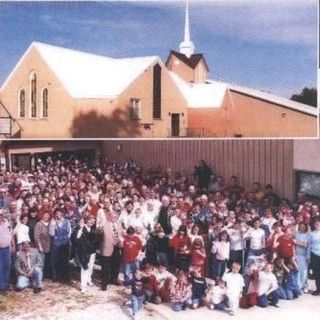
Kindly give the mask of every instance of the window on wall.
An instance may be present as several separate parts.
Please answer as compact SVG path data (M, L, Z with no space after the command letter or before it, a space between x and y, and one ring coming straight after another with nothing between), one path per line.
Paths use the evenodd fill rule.
M161 118L161 66L158 64L156 64L153 68L153 118Z
M317 172L296 171L296 192L302 192L308 196L312 199L314 198L315 199L319 200L320 198L320 173L318 172Z
M23 118L24 116L25 118L25 90L23 89L22 88L19 92L19 117Z
M139 120L140 118L140 100L138 99L130 99L129 113L131 121L132 120Z
M34 73L31 74L30 85L30 95L31 113L31 117L36 117L36 87L37 83L36 74Z
M48 89L46 88L45 87L42 91L42 117L46 118L47 116L48 118Z

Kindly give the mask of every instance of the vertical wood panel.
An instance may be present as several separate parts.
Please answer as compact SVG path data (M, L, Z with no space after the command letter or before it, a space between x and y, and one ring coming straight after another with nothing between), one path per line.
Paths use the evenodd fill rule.
M236 175L239 179L239 183L246 188L251 188L253 181L259 181L264 187L268 182L272 184L277 192L289 198L293 197L293 142L280 140L173 140L145 141L103 141L103 153L108 156L110 160L123 163L130 157L145 168L161 165L162 169L171 168L173 174L177 171L184 173L192 174L194 165L201 159L205 160L214 170L218 175L222 175L227 182L232 175ZM122 151L117 151L117 145L120 143L124 146Z
M266 171L266 176L265 180L266 184L270 184L271 182L271 141L269 140L265 140L265 157L266 161L265 165Z
M277 178L278 173L277 166L277 159L278 155L277 150L278 152L277 145L278 141L274 140L272 141L271 142L271 184L277 189L274 191L278 192L278 187L277 183L278 177Z

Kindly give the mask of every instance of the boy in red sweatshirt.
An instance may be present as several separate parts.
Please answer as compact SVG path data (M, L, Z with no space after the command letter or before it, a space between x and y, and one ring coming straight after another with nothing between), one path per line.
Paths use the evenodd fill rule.
M139 254L142 249L142 243L139 237L135 234L135 230L132 226L127 229L127 234L124 239L123 246L122 254L122 258L124 265L124 282L126 286L130 281L135 270L139 269L139 263L138 258Z

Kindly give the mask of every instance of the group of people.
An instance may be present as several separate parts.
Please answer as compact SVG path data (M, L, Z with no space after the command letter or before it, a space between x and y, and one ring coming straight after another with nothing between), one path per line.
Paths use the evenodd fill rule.
M55 158L47 157L37 162L33 171L15 170L11 172L0 172L0 293L5 295L13 285L18 292L31 286L36 294L41 291L43 278L66 283L70 282L70 267L74 264L80 271L80 291L85 294L92 282L94 266L101 266L98 279L102 291L113 285L124 285L131 289L130 297L123 303L129 307L134 317L144 303L170 303L174 311L206 306L210 309L225 311L233 315L239 306L245 308L255 305L266 307L270 305L277 307L279 299L293 300L308 291L308 277L315 279L316 289L312 294L320 297L320 209L300 192L295 202L280 198L273 190L272 184L263 187L256 181L248 191L243 189L234 175L226 183L224 177L216 175L204 161L200 161L193 174L188 176L157 168L142 169L131 158L122 165L104 159L100 161L59 157Z

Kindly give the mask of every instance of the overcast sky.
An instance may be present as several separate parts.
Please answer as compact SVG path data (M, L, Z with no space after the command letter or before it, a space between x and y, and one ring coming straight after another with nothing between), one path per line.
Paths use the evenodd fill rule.
M216 0L206 1L190 0L191 36L196 48L196 52L204 54L210 68L210 77L217 80L221 76L224 81L267 91L289 97L294 93L300 92L304 86L316 87L317 49L317 0L258 0ZM152 55L158 55L165 61L170 49L178 50L183 34L185 1L150 1L136 1L72 2L0 2L0 84L4 81L23 53L33 41L38 41L113 57L126 57Z

